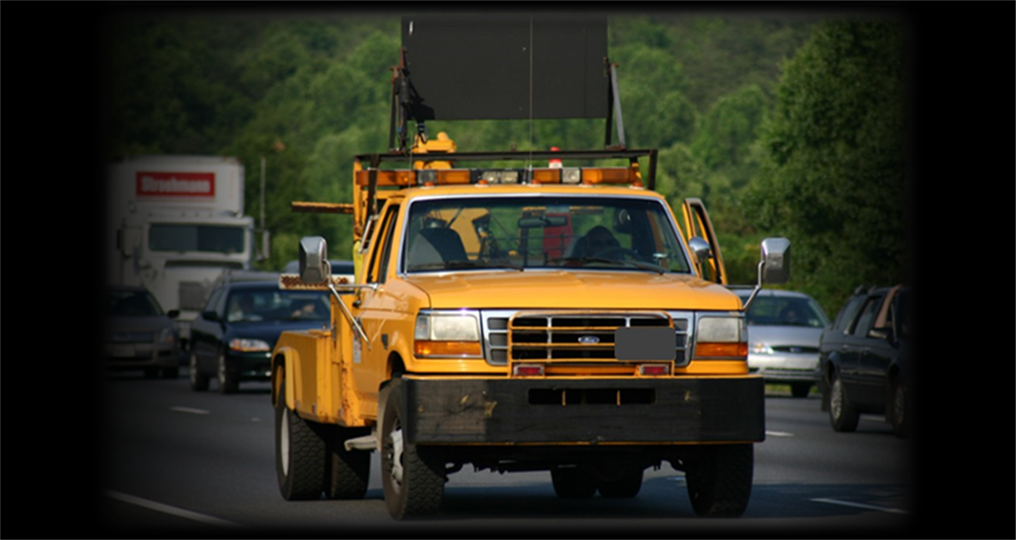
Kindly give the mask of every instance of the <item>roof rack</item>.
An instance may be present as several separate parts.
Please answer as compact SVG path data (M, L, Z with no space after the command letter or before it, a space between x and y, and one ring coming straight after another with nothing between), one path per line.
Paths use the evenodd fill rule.
M609 149L605 150L549 151L453 152L428 152L408 155L396 152L357 155L354 165L354 184L360 187L409 187L431 185L481 184L568 184L575 185L624 184L655 189L656 149L637 150ZM599 167L595 166L567 167L549 165L550 161L564 159L594 160L627 159L629 163L624 167ZM529 164L521 167L498 167L456 168L452 164L465 161L523 161ZM645 182L638 161L639 157L649 157L649 162ZM385 169L380 166L386 161L407 164L405 169ZM547 160L548 167L532 167L531 162Z

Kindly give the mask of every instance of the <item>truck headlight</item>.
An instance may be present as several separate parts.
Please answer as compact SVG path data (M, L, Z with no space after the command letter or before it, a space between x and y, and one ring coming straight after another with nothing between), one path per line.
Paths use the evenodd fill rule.
M231 350L242 352L265 352L271 350L271 346L265 341L258 339L234 338L229 343Z
M479 319L475 312L467 311L455 312L431 312L418 314L414 332L414 352L419 357L479 358L483 356L480 340Z
M746 329L743 318L724 316L703 316L698 321L694 356L698 358L719 358L746 359L747 353Z

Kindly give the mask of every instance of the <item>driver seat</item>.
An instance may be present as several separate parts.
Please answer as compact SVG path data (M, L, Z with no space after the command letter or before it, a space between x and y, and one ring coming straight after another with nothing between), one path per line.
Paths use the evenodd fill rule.
M427 265L437 263L446 263L452 261L464 261L468 260L462 239L457 232L449 228L426 228L421 230L412 245L408 257L408 266L410 270L415 266Z
M604 227L599 226L592 229L582 236L573 240L566 251L565 258L580 258L594 255L600 252L621 247L620 244L610 231Z

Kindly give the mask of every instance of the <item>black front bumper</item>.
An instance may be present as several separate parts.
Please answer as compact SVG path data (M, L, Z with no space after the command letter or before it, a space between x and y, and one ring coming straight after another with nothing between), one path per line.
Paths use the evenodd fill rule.
M738 378L599 379L574 380L548 379L432 379L407 377L400 380L391 390L405 392L405 428L409 442L427 444L507 443L552 444L744 442L764 441L764 382L758 377Z

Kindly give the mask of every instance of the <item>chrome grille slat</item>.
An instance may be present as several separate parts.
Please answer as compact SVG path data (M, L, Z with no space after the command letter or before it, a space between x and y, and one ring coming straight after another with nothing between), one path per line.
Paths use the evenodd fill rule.
M688 330L693 314L681 312L578 313L558 312L539 314L513 310L483 310L481 314L485 357L490 365L507 365L510 353L515 360L531 361L548 360L571 363L580 362L616 361L614 354L614 333L618 327L647 326L667 326L672 319L677 337L677 347L675 355L675 367L687 364L686 353L689 341ZM579 343L579 337L594 336L600 341L596 343Z

